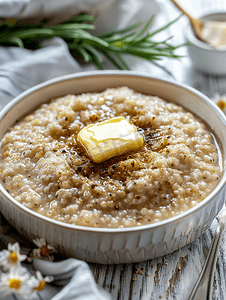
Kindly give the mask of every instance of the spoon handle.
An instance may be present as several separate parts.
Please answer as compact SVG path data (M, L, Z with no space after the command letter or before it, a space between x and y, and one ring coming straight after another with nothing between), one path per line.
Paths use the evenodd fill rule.
M206 42L202 35L203 21L200 19L195 18L190 15L177 1L178 0L171 0L171 1L182 13L188 17L191 25L194 31L197 38L204 42Z
M214 275L215 270L216 266L217 256L219 250L220 244L224 230L225 226L225 223L220 220L212 241L211 244L207 257L201 272L195 285L188 299L189 300L211 300L212 298L212 290Z
M181 5L175 0L171 0L172 4L173 2L174 4L182 13L188 17L191 22L195 21L194 20L194 19Z

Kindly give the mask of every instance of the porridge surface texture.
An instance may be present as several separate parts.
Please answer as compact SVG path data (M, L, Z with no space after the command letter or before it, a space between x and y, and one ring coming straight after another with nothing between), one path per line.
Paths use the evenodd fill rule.
M1 149L0 174L4 187L17 201L40 214L59 221L77 225L107 228L137 226L151 223L166 219L179 214L194 206L204 199L217 185L221 177L221 170L217 150L211 134L199 120L179 106L165 101L157 97L140 94L126 87L108 89L101 93L91 93L79 95L68 95L62 98L52 100L51 103L43 105L33 113L25 117L14 126L3 138ZM136 126L138 130L144 137L145 145L139 149L98 164L91 161L77 139L78 133L84 126L118 116L123 116Z

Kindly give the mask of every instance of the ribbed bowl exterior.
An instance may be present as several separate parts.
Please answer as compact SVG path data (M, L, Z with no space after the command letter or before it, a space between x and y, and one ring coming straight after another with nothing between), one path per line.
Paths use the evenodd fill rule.
M223 206L225 195L225 184L226 176L224 171L223 178L215 190L208 197L195 207L180 215L164 221L144 226L119 229L96 229L69 225L46 218L24 207L16 201L0 185L0 208L1 212L11 225L15 227L18 232L29 240L39 237L45 238L48 243L55 246L58 251L64 256L77 258L90 262L106 264L117 263L128 263L141 261L158 257L172 252L193 241L205 232ZM100 91L108 87L127 85L141 92L159 96L168 99L172 99L177 103L184 106L204 119L208 114L208 124L215 132L219 139L223 157L223 169L226 146L226 140L225 136L226 123L224 115L202 94L188 87L168 81L157 79L141 73L116 71L99 71L66 76L43 84L29 90L12 101L0 114L1 139L8 127L14 124L17 119L47 100L70 93L78 93L90 91Z
M73 257L90 262L106 264L129 263L141 261L158 257L172 252L180 248L193 241L205 232L205 231L211 224L217 214L223 206L224 198L224 189L213 200L201 210L198 210L179 221L172 222L164 226L136 231L131 230L127 232L114 233L82 231L74 229L66 229L62 226L58 226L42 219L38 219L15 206L6 199L1 197L0 207L2 213L12 226L14 226L18 232L29 240L39 237L44 237L50 245L55 245L59 252L66 257Z

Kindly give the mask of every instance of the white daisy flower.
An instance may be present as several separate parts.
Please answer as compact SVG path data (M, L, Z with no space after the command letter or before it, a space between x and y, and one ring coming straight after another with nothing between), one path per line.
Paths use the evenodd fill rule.
M45 240L45 239L42 238L38 239L38 238L35 240L33 240L34 244L39 248L37 249L33 249L32 254L33 257L37 257L49 260L49 261L53 261L54 259L54 257L50 254L57 251L55 249L53 246L47 244Z
M0 279L0 295L3 296L9 295L13 293L19 295L24 299L28 298L29 295L29 300L31 299L30 296L32 292L32 288L27 285L27 283L30 279L27 270L23 267L18 266L18 267L13 268L7 273L2 273Z
M215 104L226 114L226 94L222 95L222 96L218 94L217 95L216 93L212 99Z
M14 268L19 265L21 261L23 261L28 257L25 255L20 254L20 250L19 243L16 243L12 245L10 242L8 245L8 250L5 250L1 251L0 256L0 265L3 269L4 270L8 270L12 268Z
M53 281L53 276L49 276L43 277L43 276L40 271L36 271L36 276L33 276L30 281L30 285L31 284L33 288L33 292L39 292L43 290L45 287L47 282L48 283Z

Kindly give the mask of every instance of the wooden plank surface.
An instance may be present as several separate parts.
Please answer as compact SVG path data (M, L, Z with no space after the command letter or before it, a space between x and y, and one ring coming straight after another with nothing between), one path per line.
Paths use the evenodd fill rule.
M190 293L198 277L205 260L217 223L216 219L209 229L199 238L194 242L171 254L152 260L150 260L135 264L107 265L89 264L97 283L106 290L110 292L113 299L122 300L135 300L164 299L168 300L183 299L188 299ZM184 50L185 58L178 61L165 60L164 62L167 67L173 73L176 80L187 84L199 90L211 98L217 93L222 94L226 94L226 76L211 76L206 74L198 73L191 65L190 59L187 56L186 48ZM224 237L221 244L214 280L213 300L221 300L226 299L226 241ZM226 0L180 0L179 2L192 14L196 17L214 11L226 11ZM185 16L179 21L181 25L176 24L170 28L168 34L173 35L177 42L183 42L183 30L187 23ZM164 15L164 19L170 20L179 15L179 11L167 0L161 0L160 2L162 10L168 11ZM141 69L141 71L147 71L156 76L155 69L147 67L147 69ZM165 76L165 73L158 73L159 76Z

